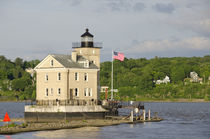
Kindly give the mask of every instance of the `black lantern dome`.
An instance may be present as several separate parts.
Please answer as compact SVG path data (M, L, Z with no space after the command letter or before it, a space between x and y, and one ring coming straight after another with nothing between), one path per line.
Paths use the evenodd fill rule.
M93 37L95 37L91 34L90 34L88 29L87 28L85 33L81 35L81 47L94 47L93 42Z

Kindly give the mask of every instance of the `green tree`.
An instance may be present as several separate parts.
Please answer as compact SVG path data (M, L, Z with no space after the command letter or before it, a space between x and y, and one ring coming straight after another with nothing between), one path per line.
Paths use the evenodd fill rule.
M16 66L24 67L23 66L23 59L22 59L18 57L19 58L16 58L14 62Z
M180 81L183 81L185 77L185 75L184 68L181 66L175 66L173 67L172 67L171 71L171 75L170 76L173 82L176 83Z

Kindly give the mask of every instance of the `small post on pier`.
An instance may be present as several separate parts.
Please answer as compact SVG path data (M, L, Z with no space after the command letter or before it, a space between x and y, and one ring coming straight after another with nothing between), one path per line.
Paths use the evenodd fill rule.
M133 122L133 109L131 112L130 121Z
M137 115L139 111L139 110L140 109L136 108L134 109L135 113L136 117L135 115L137 121L138 118Z
M143 109L143 121L145 121L145 109Z
M108 89L106 87L105 92L105 100L109 99L108 98Z
M148 111L148 120L152 120L151 119L150 116L151 118L150 112L150 108Z

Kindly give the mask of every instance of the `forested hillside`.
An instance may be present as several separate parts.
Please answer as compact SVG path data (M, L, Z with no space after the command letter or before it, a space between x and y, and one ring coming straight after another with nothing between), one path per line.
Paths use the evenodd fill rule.
M0 56L0 100L15 100L34 99L35 97L35 80L30 74L25 71L25 69L30 68L34 68L39 62L39 60L26 61L22 61L24 60L20 58L16 58L14 62L5 58L4 56Z
M163 58L156 57L152 59L147 59L143 58L137 59L126 59L122 62L115 60L114 63L114 89L118 89L119 93L115 93L115 99L128 100L163 100L186 99L202 99L210 101L210 83L209 79L210 75L210 56L206 56L202 57L191 57L189 58L185 57ZM17 58L13 61L7 59L3 56L0 56L0 100L14 100L35 99L35 76L32 77L30 74L25 71L24 69L33 68L40 62L39 60L25 61L21 58ZM111 62L101 62L100 81L100 86L111 86ZM196 72L200 78L204 78L201 83L191 82L188 80L192 71ZM161 80L167 76L170 78L170 83L164 84L155 84L154 80ZM104 98L104 93L102 93L101 97Z
M144 58L136 59L126 59L122 62L114 60L114 88L119 90L119 93L117 93L117 99L132 100L147 100L178 99L193 99L191 98L210 100L210 88L209 84L210 68L210 56L206 56L202 57L189 57L191 58L184 57L164 58L160 58L156 57L152 59L148 60ZM111 62L105 62L101 64L100 80L101 86L111 86ZM192 83L184 78L189 78L190 74L193 71L197 72L199 77L203 78L202 83ZM169 76L171 82L166 84L155 84L154 81L159 79L162 80L165 76Z

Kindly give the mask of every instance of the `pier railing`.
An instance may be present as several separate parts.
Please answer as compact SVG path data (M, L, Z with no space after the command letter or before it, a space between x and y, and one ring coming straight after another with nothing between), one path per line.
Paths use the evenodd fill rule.
M87 105L85 106L89 105L87 106L94 105L98 105L100 102L97 100L38 100L34 102L28 102L24 105L30 105L45 106L59 106L57 105L64 106L83 106Z
M113 107L120 108L135 108L144 109L144 103L143 102L135 101L126 101L128 102L124 101L112 101L108 100L110 101L106 100L103 100L102 103L103 106Z

